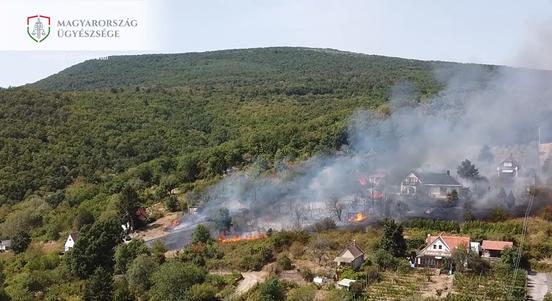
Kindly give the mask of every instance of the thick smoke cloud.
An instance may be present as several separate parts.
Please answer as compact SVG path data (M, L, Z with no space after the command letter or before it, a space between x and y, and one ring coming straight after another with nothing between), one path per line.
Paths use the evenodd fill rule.
M344 213L366 205L361 195L366 195L367 187L359 184L363 179L376 172L385 172L388 176L388 195L393 196L405 175L411 170L438 172L449 170L453 176L460 162L467 158L476 164L482 175L490 179L495 176L497 164L510 156L520 163L521 169L520 176L513 189L517 193L521 193L539 170L537 151L538 127L545 122L552 110L552 76L543 72L488 66L436 64L433 77L443 85L441 91L431 99L421 99L414 84L407 82L398 82L392 90L390 102L376 111L358 111L351 116L348 130L349 144L335 155L316 157L297 165L281 169L276 175L264 176L252 170L229 175L217 185L208 190L204 196L206 206L201 214L193 219L184 220L183 228L200 220L206 220L222 207L229 208L234 215L245 214L244 223L253 228L288 228L308 224L322 217L332 215L328 205L330 200L342 200L347 204ZM484 144L489 146L495 160L477 160ZM475 201L475 206L483 206L489 196L485 196ZM490 195L497 195L491 188L492 182L489 186Z

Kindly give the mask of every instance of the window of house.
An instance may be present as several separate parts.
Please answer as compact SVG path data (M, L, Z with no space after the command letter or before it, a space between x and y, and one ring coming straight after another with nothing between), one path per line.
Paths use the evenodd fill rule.
M442 249L442 245L439 245L438 249L439 247L440 251Z
M433 249L437 249L437 245L434 244L433 247Z

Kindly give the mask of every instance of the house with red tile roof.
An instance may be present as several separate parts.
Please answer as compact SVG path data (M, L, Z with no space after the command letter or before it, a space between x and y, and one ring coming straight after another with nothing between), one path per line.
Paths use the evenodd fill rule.
M426 245L423 249L419 251L416 257L416 266L419 267L444 268L446 259L451 257L455 249L465 249L467 253L470 248L470 237L464 236L452 236L442 233L436 236L428 235L426 239Z
M507 241L501 241L483 240L481 245L482 253L482 257L491 258L496 258L500 257L502 253L505 249L512 248L513 246L513 242Z

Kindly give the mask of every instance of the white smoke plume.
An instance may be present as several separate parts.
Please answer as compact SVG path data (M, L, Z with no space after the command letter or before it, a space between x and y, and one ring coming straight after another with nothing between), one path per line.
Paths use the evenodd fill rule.
M448 170L456 177L456 168L463 159L469 159L478 167L481 175L489 179L489 194L473 201L476 206L484 206L498 191L493 185L497 164L510 156L520 163L520 177L510 189L519 196L539 170L537 155L538 127L546 121L552 109L552 77L550 73L502 67L490 66L435 64L434 76L442 85L442 90L431 99L421 101L415 85L408 82L397 83L391 92L388 116L369 111L359 111L351 116L348 132L349 144L335 155L315 157L298 165L288 166L271 175L259 175L249 170L230 175L206 192L204 196L206 206L197 218L185 220L181 227L185 228L199 220L206 220L222 207L226 207L235 215L243 214L245 223L252 228L287 228L306 225L331 214L327 201L338 199L346 203L345 213L366 208L366 200L362 201L362 195L366 196L367 187L360 184L358 180L382 170L388 175L387 183L390 198L395 199L400 182L410 170L441 172ZM477 160L484 144L489 146L495 160ZM405 204L412 209L416 204Z

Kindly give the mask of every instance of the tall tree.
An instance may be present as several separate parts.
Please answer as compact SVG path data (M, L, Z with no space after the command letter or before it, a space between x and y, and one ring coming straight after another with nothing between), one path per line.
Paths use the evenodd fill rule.
M213 219L215 224L216 229L221 232L226 232L231 229L232 223L232 219L230 215L229 210L226 208L220 208L217 212L217 213Z
M113 292L113 284L112 275L102 267L98 267L90 278L86 282L83 299L86 301L111 301Z
M326 205L330 213L331 214L335 216L340 223L342 220L342 215L344 208L343 204L336 198L333 198L329 200Z
M380 240L379 245L380 248L385 250L391 254L396 257L403 257L405 254L407 246L403 234L403 228L401 224L397 223L391 219L385 219L383 222L383 235Z
M123 223L129 223L130 229L134 230L138 226L140 222L137 217L136 212L140 205L139 198L138 194L132 185L126 184L122 189L120 193L119 204L119 208L122 218Z
M206 275L205 271L194 265L186 264L176 261L168 261L161 265L153 274L151 278L153 284L150 290L151 300L154 301L172 301L189 300L189 291L192 286L203 282Z
M151 286L151 276L158 267L159 265L158 261L154 257L147 255L143 254L135 258L130 264L126 272L126 278L128 281L129 289L134 296L138 298L142 298L147 296L147 293Z
M510 208L514 207L516 200L514 195L512 191L510 191L505 200L506 205L509 209Z
M193 233L192 234L192 243L197 243L201 242L202 243L206 243L210 241L212 239L209 231L205 225L199 224L195 229Z
M457 169L457 174L461 177L465 179L473 181L476 180L480 179L479 171L478 170L475 166L476 165L472 164L470 160L466 159L465 160L461 162Z
M31 241L31 239L30 235L27 231L21 230L16 233L16 235L11 238L12 244L12 248L15 253L21 253L25 251L29 245Z
M81 278L88 278L99 266L108 271L113 269L113 258L115 246L122 241L122 230L118 221L113 219L106 221L95 222L92 226L86 225L79 232L78 238L74 246L68 253L67 261L71 272L75 275Z
M115 266L114 266L116 274L124 274L126 271L128 266L138 255L145 254L149 254L150 252L148 248L142 240L133 239L130 243L125 244L121 244L117 246L115 251L114 258Z
M494 160L494 156L491 151L489 146L486 144L481 148L478 158L479 161L487 162L491 162Z

